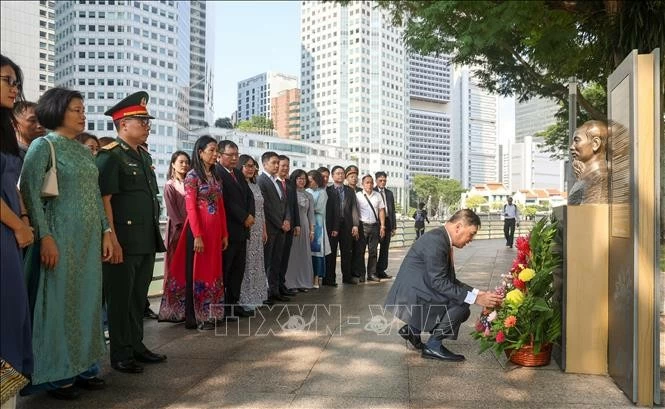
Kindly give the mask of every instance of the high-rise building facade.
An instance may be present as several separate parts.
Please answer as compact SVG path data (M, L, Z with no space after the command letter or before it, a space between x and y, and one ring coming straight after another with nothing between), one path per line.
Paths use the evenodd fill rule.
M533 98L525 102L515 102L515 143L519 143L523 142L526 136L530 136L535 137L537 132L543 131L556 122L555 115L559 109L558 105L555 101L541 98Z
M351 1L347 6L331 3L303 1L301 7L301 133L303 140L349 148L361 174L387 171L389 186L395 193L397 203L403 206L407 205L406 162L408 103L406 54L402 38L402 28L392 26L390 16L372 1Z
M525 136L522 142L513 144L511 148L511 161L510 166L511 172L510 185L512 190L516 191L522 189L532 189L539 188L543 189L552 188L563 190L564 170L563 162L559 160L553 160L547 152L544 152L540 146L543 142L542 138L535 138L531 136Z
M164 187L171 154L188 139L190 118L190 1L140 1L118 0L115 1L57 1L56 6L56 67L55 84L81 91L85 99L87 123L86 130L100 137L116 135L112 121L104 112L126 96L141 90L150 94L149 111L155 118L152 123L148 142L160 188Z
M498 140L497 115L497 96L480 87L470 68L465 66L455 69L454 102L454 118L453 139L460 142L460 181L465 188L469 188L473 185L494 182L500 179Z
M301 139L300 134L300 88L295 88L282 91L276 96L272 98L271 105L271 115L275 131L278 137L297 140Z
M189 125L190 129L212 126L214 119L213 87L214 79L213 72L214 30L207 23L210 15L207 11L206 1L198 0L191 0L190 27L190 99Z
M282 73L272 72L265 72L238 82L237 103L237 121L249 120L253 116L262 116L267 118L271 118L271 103L272 97L276 96L282 91L289 89L298 88L298 80L297 76Z
M26 1L6 1L0 2L0 52L15 62L23 72L23 91L27 100L36 102L45 91L53 87L55 71L54 66L55 42L55 1L43 0L30 0Z
M451 123L451 95L452 73L449 56L424 56L412 53L408 58L409 118L408 139L408 170L410 181L417 174L429 175L444 178L451 178L453 174L454 151L459 148L459 144L454 144L452 140Z

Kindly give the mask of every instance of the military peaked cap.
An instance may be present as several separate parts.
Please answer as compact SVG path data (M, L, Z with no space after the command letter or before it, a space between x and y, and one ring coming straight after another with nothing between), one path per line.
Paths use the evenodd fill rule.
M148 92L140 91L126 97L104 113L107 116L111 116L114 121L125 118L136 117L154 119L154 117L150 115L147 109L147 105L149 98Z

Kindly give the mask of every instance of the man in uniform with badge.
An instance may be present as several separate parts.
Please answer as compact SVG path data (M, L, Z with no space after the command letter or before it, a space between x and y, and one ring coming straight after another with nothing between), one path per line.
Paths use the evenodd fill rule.
M148 94L142 91L130 95L104 113L112 117L118 134L116 140L102 148L96 159L99 170L99 183L105 212L113 231L111 235L114 251L111 262L103 264L103 282L108 311L110 343L110 358L113 369L127 373L142 373L143 367L139 363L156 363L165 361L167 356L154 353L147 349L143 343L143 319L146 296L152 278L156 252L164 252L165 250L159 227L160 206L157 197L159 192L151 158L145 146L150 130L151 118L147 110Z

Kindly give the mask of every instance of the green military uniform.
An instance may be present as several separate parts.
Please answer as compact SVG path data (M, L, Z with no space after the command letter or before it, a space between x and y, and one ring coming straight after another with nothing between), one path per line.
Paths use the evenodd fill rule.
M103 263L103 282L108 311L111 363L133 359L135 354L144 354L147 350L143 342L143 315L148 289L152 278L156 252L164 252L165 249L159 228L159 219L160 207L157 197L159 192L151 158L147 151L141 147L135 149L118 136L115 142L105 146L99 153L96 160L99 171L99 185L102 196L111 195L111 202L114 224L113 229L123 252L123 263L117 264ZM150 118L145 107L148 97L147 93L140 92L129 96L104 114L113 116L114 120L121 118Z

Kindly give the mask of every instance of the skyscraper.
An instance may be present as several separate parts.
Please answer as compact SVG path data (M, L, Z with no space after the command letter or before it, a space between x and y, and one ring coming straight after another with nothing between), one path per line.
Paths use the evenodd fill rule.
M272 72L265 72L238 82L237 121L248 120L253 116L263 116L270 119L272 114L271 105L272 98L277 96L281 92L288 89L298 88L298 81L297 76L282 73Z
M559 105L554 101L541 98L533 98L525 102L515 102L515 143L523 143L526 136L530 136L535 137L537 132L543 131L556 122L555 114L559 109Z
M453 139L460 142L460 160L459 164L460 180L463 186L468 188L475 184L494 182L500 179L497 119L497 96L492 94L480 87L470 68L465 66L455 69L454 102L454 116Z
M387 171L390 188L394 190L396 202L405 207L407 198L406 179L406 135L408 112L407 71L405 47L402 41L402 29L392 25L389 15L376 7L374 1L352 1L345 7L332 3L302 1L301 7L301 134L303 139L328 145L348 147L362 174Z
M35 102L48 89L52 88L54 84L55 22L55 1L41 0L30 0L28 1L6 1L0 2L0 53L11 59L20 66L24 74L23 89L26 99Z
M409 174L411 180L416 174L422 174L436 176L442 178L451 178L453 174L453 162L456 158L454 154L459 152L459 144L453 144L451 130L451 94L452 72L449 56L440 57L412 54L408 56L409 111L408 152Z
M214 58L213 54L214 48L214 37L212 28L207 25L208 17L206 1L198 0L191 0L190 29L190 99L189 128L194 129L213 125L214 119L213 88L213 71L212 66Z
M512 190L542 188L555 188L563 191L563 180L564 174L563 161L550 159L549 153L543 151L539 146L543 142L542 138L535 138L531 136L525 136L522 142L513 144L511 148L511 184Z
M155 118L152 123L150 137L148 142L160 188L164 185L171 155L188 138L190 119L190 3L182 1L117 1L60 1L56 3L56 85L64 86L81 91L85 99L87 122L86 130L100 136L116 136L111 117L103 116L105 111L127 95L142 90L150 93L149 110Z

